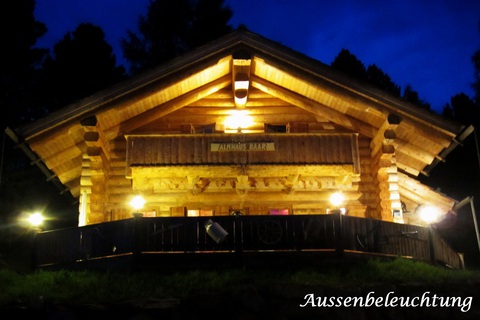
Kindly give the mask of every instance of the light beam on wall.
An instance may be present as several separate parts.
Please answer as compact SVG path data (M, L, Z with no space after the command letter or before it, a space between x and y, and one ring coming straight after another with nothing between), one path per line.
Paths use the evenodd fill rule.
M252 126L253 124L253 120L251 116L249 115L248 111L242 110L231 110L231 115L227 117L224 124L226 129L237 130L237 132L241 132L242 129L246 129Z

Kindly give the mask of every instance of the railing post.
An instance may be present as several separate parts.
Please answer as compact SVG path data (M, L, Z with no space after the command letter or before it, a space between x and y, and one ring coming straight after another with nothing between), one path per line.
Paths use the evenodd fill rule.
M142 227L141 229L142 225L143 214L139 213L134 213L133 215L133 219L132 250L132 254L134 266L137 263L142 251Z
M459 258L460 265L460 269L464 270L465 268L464 253L457 253Z
M428 242L430 259L431 263L435 265L436 263L435 249L435 245L433 235L433 229L432 225L429 224L428 227Z
M341 258L343 257L344 249L344 243L343 220L342 215L340 212L336 213L335 214L334 222L335 238L335 250L337 258Z
M30 258L31 267L34 271L37 267L38 263L38 253L37 238L38 234L41 232L41 229L37 228L33 228L31 232L32 232L31 245L31 260Z
M243 250L243 242L242 244L243 238L243 232L242 219L241 215L237 214L236 214L234 218L234 249L236 254L241 254Z

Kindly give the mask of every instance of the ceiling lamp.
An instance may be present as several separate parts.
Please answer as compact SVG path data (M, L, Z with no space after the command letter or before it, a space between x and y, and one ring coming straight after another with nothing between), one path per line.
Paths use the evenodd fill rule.
M243 73L237 73L235 77L234 86L234 93L235 105L238 107L243 107L246 105L249 85L249 79L247 74Z
M232 74L232 78L234 97L235 106L238 108L242 108L246 107L249 86L250 82L249 76L250 72L251 59L233 59Z

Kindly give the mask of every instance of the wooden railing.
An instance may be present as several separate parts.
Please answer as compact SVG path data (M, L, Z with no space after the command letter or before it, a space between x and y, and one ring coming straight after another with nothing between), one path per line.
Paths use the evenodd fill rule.
M39 233L35 242L35 263L37 267L82 261L114 256L171 253L233 253L289 251L299 252L328 251L341 255L346 252L353 252L406 257L443 264L455 268L463 268L463 262L460 256L431 228L387 222L377 220L331 214L327 215L252 216L173 217L149 218L137 217L130 219ZM222 240L208 233L205 225L209 222L215 222L218 231L226 235Z

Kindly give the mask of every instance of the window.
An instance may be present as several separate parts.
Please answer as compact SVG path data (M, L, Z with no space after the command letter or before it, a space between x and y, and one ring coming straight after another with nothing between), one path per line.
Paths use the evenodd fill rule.
M289 209L270 209L269 211L269 215L289 215Z

